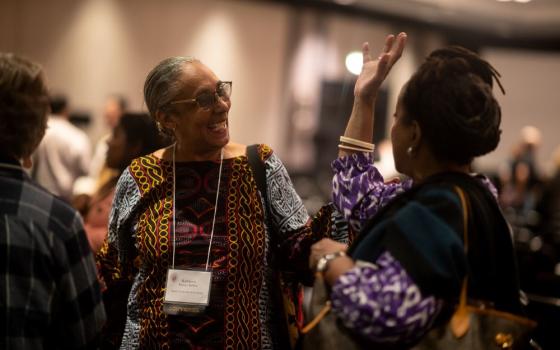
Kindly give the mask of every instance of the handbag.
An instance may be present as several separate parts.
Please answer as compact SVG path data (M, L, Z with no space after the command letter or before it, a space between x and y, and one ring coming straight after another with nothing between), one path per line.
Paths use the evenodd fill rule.
M483 303L467 304L467 276L463 281L459 302L449 322L445 323L430 330L412 350L437 349L475 349L479 350L492 349L539 349L538 344L531 340L531 334L538 324L533 320L489 307ZM463 227L465 254L468 248L468 209L466 197L462 189L454 187L461 200L464 221Z
M411 347L412 350L425 350L450 349L459 350L474 349L478 350L495 349L539 349L538 345L531 340L530 335L537 325L535 321L513 314L491 308L482 303L475 305L467 304L467 277L464 277L459 303L449 322L444 323L431 329L417 344ZM369 346L360 343L360 338L345 328L331 311L330 297L321 274L317 274L312 295L307 319L312 319L301 332L305 335L303 342L303 349L315 350L328 349L361 349ZM454 187L461 200L463 215L463 227L465 254L468 247L468 217L467 200L462 189Z
M304 335L303 340L303 350L314 350L331 349L357 350L362 348L357 340L357 336L351 334L349 330L345 328L331 311L331 305L330 296L321 273L317 273L314 284L311 299L306 318L312 320L300 331Z

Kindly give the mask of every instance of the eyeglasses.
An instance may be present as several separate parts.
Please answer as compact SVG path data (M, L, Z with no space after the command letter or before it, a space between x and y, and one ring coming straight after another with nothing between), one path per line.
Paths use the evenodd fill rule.
M178 100L170 102L171 105L177 104L188 103L197 103L200 108L205 109L211 109L215 105L219 98L226 102L230 100L232 89L232 81L219 81L216 86L216 90L213 92L207 92L203 93L192 99L188 99Z

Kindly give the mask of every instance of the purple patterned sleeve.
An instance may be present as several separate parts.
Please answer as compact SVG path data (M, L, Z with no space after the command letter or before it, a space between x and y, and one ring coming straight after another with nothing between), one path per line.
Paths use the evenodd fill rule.
M331 297L334 312L341 320L345 326L357 332L367 339L377 343L392 344L398 342L413 342L419 339L431 326L441 310L442 302L432 296L423 296L420 290L397 260L388 252L384 252L377 260L375 265L370 263L358 262L356 266L339 277L332 288Z
M411 188L413 184L412 180L408 179L402 182L398 180L386 182L382 175L374 165L371 153L355 153L348 156L341 157L333 161L332 168L334 173L332 198L334 204L347 220L355 231L358 233L363 223L374 215L382 207L399 194ZM479 174L473 174L497 199L498 193L496 187L487 177Z
M412 180L385 182L383 176L373 164L372 156L368 153L354 153L354 154L336 159L332 164L332 168L334 172L333 183L333 202L337 208L349 222L353 229L359 232L363 222L374 215L377 211L397 195L409 189L412 185Z
M493 184L489 178L481 174L474 174L475 177L489 190L496 200L498 199L498 191L494 184Z

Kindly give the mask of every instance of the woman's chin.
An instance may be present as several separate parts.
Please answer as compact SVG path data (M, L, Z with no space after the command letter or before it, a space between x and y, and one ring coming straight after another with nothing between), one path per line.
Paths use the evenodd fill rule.
M216 133L212 133L211 138L210 137L211 144L222 147L226 146L229 142L230 139L228 130L226 128L226 131L218 134Z

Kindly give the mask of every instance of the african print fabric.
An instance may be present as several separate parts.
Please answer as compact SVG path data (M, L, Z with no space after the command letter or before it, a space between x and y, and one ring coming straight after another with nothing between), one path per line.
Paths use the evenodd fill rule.
M121 349L150 348L212 349L221 348L266 349L283 348L288 335L280 331L278 315L283 315L283 307L274 296L278 286L273 277L269 231L265 224L265 210L245 155L223 161L217 208L215 204L218 179L219 163L210 161L176 163L175 219L176 235L172 235L173 217L173 164L150 155L136 159L120 178L111 215L108 241L99 257L103 277L108 286L117 279L129 278L134 282L129 296L127 321L121 345ZM321 232L318 222L328 225L333 225L328 217L311 222L301 200L297 195L282 163L267 146L259 146L259 152L265 166L270 210L277 234L276 241L287 243L290 256L301 256ZM173 242L175 242L175 267L204 268L206 262L213 216L216 209L216 219L210 261L213 273L209 308L202 314L195 316L167 316L162 309L167 270L173 261ZM293 270L299 269L299 261L292 261L293 266L280 266ZM311 234L311 226L317 227L317 234ZM283 264L289 264L286 259L278 260ZM114 268L118 256L118 269Z

